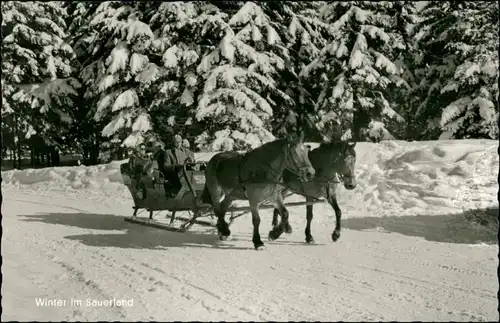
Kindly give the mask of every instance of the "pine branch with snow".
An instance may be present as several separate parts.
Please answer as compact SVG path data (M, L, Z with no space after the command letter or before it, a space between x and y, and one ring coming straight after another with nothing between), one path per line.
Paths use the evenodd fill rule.
M197 70L204 54L213 49L220 40L222 31L227 25L227 16L214 5L204 2L166 2L161 4L155 14L151 17L150 26L157 36L153 44L152 51L150 58L160 65L163 72L154 82L154 87L156 91L152 94L153 100L150 106L153 131L166 142L170 142L174 133L194 135L200 132L195 118L198 96L203 87L202 79Z
M282 52L286 67L279 74L277 80L277 87L293 99L282 104L273 117L273 129L280 136L285 136L290 133L300 130L305 132L306 136L312 140L322 140L315 126L311 121L315 116L313 99L318 90L317 82L310 82L302 80L299 75L301 69L312 62L319 54L321 49L326 45L331 37L330 33L331 29L329 25L322 20L320 13L322 7L326 5L324 1L306 2L280 1L282 2L268 2L260 4L264 11L276 25L276 29L282 40L285 48Z
M196 118L199 122L204 122L207 129L197 140L199 147L210 149L243 149L254 148L273 139L271 121L274 114L286 105L291 106L293 99L280 88L280 84L276 82L285 68L285 59L288 54L279 27L264 10L260 3L247 2L230 16L224 28L224 34L219 44L204 56L196 71L203 78L203 91L199 97Z
M136 3L104 2L93 8L85 18L89 26L80 31L81 38L75 40L75 44L85 44L92 40L92 46L81 46L87 50L81 54L83 64L80 75L87 89L84 95L85 99L94 102L91 110L95 121L103 124L102 135L111 140L118 140L123 146L134 146L144 140L144 134L151 129L149 122L148 108L150 99L149 86L154 80L159 70L155 64L149 61L149 55L155 36L148 24L140 20L143 13L136 9Z
M417 30L420 34L418 45L423 53L418 71L421 81L415 92L420 95L422 102L415 114L422 119L434 118L437 122L428 129L428 136L438 136L442 130L451 133L453 138L480 137L498 139L498 45L498 3L484 1L477 2L443 3L429 3L422 12L426 20L417 25Z
M302 69L301 76L306 80L320 84L316 99L316 107L319 118L318 128L325 133L330 133L332 128L340 126L344 133L349 129L355 140L378 140L391 138L386 128L388 120L404 121L401 115L396 112L393 105L388 100L390 86L401 85L402 70L395 62L394 48L401 45L394 38L395 28L388 16L390 6L385 2L338 2L329 4L322 9L322 19L331 26L332 40L322 48L318 57ZM371 129L382 129L376 131Z
M64 19L67 15L65 8L59 2L30 2L10 1L2 3L2 28L3 36L2 69L2 81L4 105L9 108L2 111L15 114L19 125L18 130L25 133L27 139L36 134L47 139L53 135L64 130L71 121L69 110L74 103L76 90L80 85L78 81L73 78L77 68L73 61L76 56L71 46L67 43L66 24Z

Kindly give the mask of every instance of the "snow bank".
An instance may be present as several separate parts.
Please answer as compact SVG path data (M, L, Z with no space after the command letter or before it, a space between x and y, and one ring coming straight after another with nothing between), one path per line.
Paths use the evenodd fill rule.
M361 143L356 146L357 154L357 171L358 187L352 191L347 191L342 188L339 194L339 203L367 213L367 215L389 215L436 214L488 207L498 205L496 196L498 188L497 180L499 167L497 150L498 142L491 140L451 140L445 141L410 142L400 141L387 141L379 144Z
M377 144L371 143L358 143L356 147L357 155L357 174L358 186L354 191L347 191L342 186L339 190L339 202L345 213L354 210L364 213L368 216L385 216L423 214L437 214L489 207L497 205L496 195L498 188L497 179L499 166L497 150L498 142L491 140L445 140L422 142L386 141ZM86 167L81 166L22 170L13 170L2 172L3 188L18 189L24 188L47 191L54 190L76 191L83 190L98 192L130 199L129 192L123 184L119 170L119 166L124 160L101 165ZM195 158L206 162L216 153L197 153ZM312 143L313 148L318 146Z

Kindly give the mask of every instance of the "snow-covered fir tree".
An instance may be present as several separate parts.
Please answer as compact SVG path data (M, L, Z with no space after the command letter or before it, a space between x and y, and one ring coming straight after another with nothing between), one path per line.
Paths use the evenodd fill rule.
M387 14L389 18L390 26L385 28L388 35L395 40L390 42L396 45L391 48L392 52L388 56L402 72L401 76L404 81L403 83L393 83L388 86L388 92L387 99L391 104L396 112L400 114L405 120L403 124L399 118L387 120L387 130L398 138L411 137L411 133L416 129L412 123L411 106L413 101L409 99L411 96L411 89L415 87L416 83L416 79L414 75L414 61L416 46L413 31L416 23L420 21L416 6L416 2L412 1L387 1L386 6Z
M417 61L419 65L418 73L419 83L415 93L419 98L421 103L414 112L421 124L427 125L421 139L437 139L441 134L447 138L498 138L498 45L498 3L487 1L468 2L463 0L456 2L429 2L422 10L424 21L417 25L419 36L418 46L421 54Z
M73 99L77 94L76 90L81 84L73 77L75 70L73 62L75 55L72 48L66 41L66 25L64 20L66 13L60 2L31 2L10 1L2 3L2 32L3 36L2 61L2 116L6 122L11 121L16 142L35 135L44 139L48 145L60 144L59 140L64 134L72 120L67 112L73 103Z
M327 4L323 1L304 2L286 1L279 2L270 2L260 3L263 9L275 23L278 34L282 36L283 44L286 48L285 55L285 67L280 73L278 80L279 88L292 98L289 105L284 104L280 105L280 109L275 112L273 131L279 136L284 136L291 132L304 131L307 137L312 140L321 140L313 120L315 119L314 106L315 88L313 83L302 80L299 76L300 70L318 57L321 49L327 44L330 37L329 32L329 26L321 20L320 9Z
M88 87L81 87L78 91L78 99L75 104L69 112L77 122L73 123L70 133L66 141L73 151L81 153L83 158L82 163L86 165L98 163L99 154L103 140L101 132L104 125L102 122L96 122L93 117L94 110L92 108L97 100L94 98L85 96ZM68 15L67 20L68 27L67 32L69 37L68 42L75 51L77 64L79 67L77 76L80 82L83 83L81 72L83 67L87 65L94 56L88 51L89 47L95 46L94 40L97 38L97 32L93 30L89 23L92 15L94 14L100 3L96 2L65 2Z
M381 2L372 2L354 1L331 3L321 9L324 22L331 24L330 32L333 36L333 40L321 50L320 56L302 70L302 75L310 82L317 82L321 87L321 91L317 99L317 109L321 119L317 126L324 131L326 138L330 139L332 131L340 125L344 139L351 137L356 140L377 140L393 137L386 129L387 119L402 119L400 115L396 113L387 99L389 85L402 83L401 70L390 58L394 47L399 45L391 35L391 20L387 13L387 3Z
M286 50L276 29L276 25L262 9L258 2L247 2L236 12L225 20L222 39L218 45L205 54L197 68L197 73L201 76L203 84L203 93L199 96L196 116L197 120L206 120L207 128L197 139L198 146L216 150L227 150L255 148L262 144L275 138L271 131L271 120L276 107L292 99L278 88L275 80L284 66L283 52Z
M81 39L87 49L86 55L88 56L81 71L81 77L86 86L85 99L92 101L93 116L96 122L106 122L101 135L110 138L111 145L120 145L132 147L143 141L143 135L151 129L148 108L150 100L149 95L144 95L148 88L151 81L151 73L148 55L148 51L154 40L154 36L148 25L141 20L143 14L136 9L134 2L119 2L110 1L101 3L88 20L89 28Z
M54 145L79 150L87 163L97 163L99 153L109 148L119 151L153 137L168 143L177 132L190 140L194 149L213 150L247 150L296 131L305 132L310 141L335 140L337 136L359 140L377 140L395 137L403 139L470 138L498 138L498 3L486 1L428 2L421 12L416 12L415 1L294 2L198 1L183 2L131 1L80 2L31 2L9 1L1 4L3 41L2 66L2 144L16 150L17 159L26 147Z
M205 2L179 2L163 2L150 20L150 25L156 37L152 47L151 60L156 62L163 72L154 83L154 98L151 104L152 130L165 142L171 142L173 134L181 134L192 142L195 135L201 133L200 126L195 119L197 97L202 85L196 69L201 60L203 52L214 46L220 38L219 34L225 24L225 16L214 6Z

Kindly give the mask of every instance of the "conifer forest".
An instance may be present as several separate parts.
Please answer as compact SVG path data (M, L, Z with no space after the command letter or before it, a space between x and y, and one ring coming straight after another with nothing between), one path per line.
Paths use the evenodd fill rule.
M192 151L248 150L292 133L303 133L309 142L341 139L376 142L391 139L412 141L478 138L498 139L499 6L497 1L342 1L188 1L184 2L124 1L83 2L77 1L3 1L1 5L2 27L2 158L20 167L22 158L32 165L58 165L58 154L80 154L85 165L126 157L130 149L153 138L168 143L176 133L189 140Z

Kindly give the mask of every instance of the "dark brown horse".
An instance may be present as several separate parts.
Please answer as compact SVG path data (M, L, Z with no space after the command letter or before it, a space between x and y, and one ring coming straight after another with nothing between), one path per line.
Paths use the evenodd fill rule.
M288 188L281 193L284 195L290 192L296 194L306 197L306 202L311 202L322 197L326 198L328 202L334 210L336 218L336 225L331 237L334 242L339 239L341 230L341 211L337 202L336 190L341 181L347 190L353 190L356 186L355 170L354 172L356 160L355 143L340 141L341 142L322 143L318 148L314 149L309 152L309 158L315 170L315 176L313 180L306 183L301 182L294 174L286 171L283 174L283 181ZM313 205L311 204L306 206L306 216L307 222L305 232L307 243L314 243L314 239L311 233L311 222L313 218ZM272 223L273 227L278 227L278 218L279 210L275 208ZM274 228L269 234L269 239L274 240L280 238L277 232ZM289 225L285 229L286 234L293 232Z
M298 181L305 181L310 180L314 177L315 171L308 158L308 149L301 140L289 140L281 139L263 145L244 154L233 152L224 152L214 155L208 163L205 170L205 176L206 184L201 198L204 203L211 204L218 219L217 226L220 239L224 240L231 235L228 224L225 219L225 215L229 207L234 200L248 200L252 215L253 231L253 242L255 249L262 249L264 245L259 234L260 217L258 209L261 203L267 200L279 211L282 218L281 225L276 226L274 230L283 232L288 224L288 213L283 202L281 192L284 187L280 184L283 171L286 170L295 175Z

